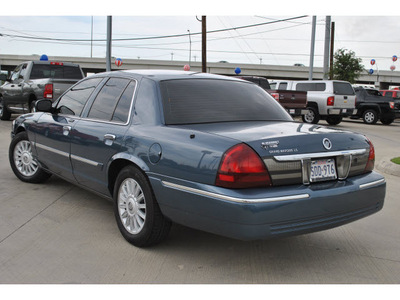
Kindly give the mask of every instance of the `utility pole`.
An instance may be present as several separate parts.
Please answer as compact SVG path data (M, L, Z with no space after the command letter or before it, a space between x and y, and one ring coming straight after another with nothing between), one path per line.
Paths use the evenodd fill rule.
M189 45L190 43L189 52L189 67L191 64L191 39L190 30L187 30L189 34Z
M312 26L311 43L310 56L309 71L309 75L308 80L312 80L313 78L313 73L314 55L315 43L316 25L316 16L313 16L312 19Z
M206 46L206 16L202 16L201 22L202 24L202 72L205 73L207 72L207 65Z
M332 22L331 25L331 37L330 54L330 70L329 75L330 73L329 79L332 80L333 78L333 67L334 49L334 44L335 26L335 22Z
M106 59L106 71L111 71L111 48L112 30L112 16L107 16L107 40Z
M325 32L325 36L324 55L323 76L324 81L325 80L328 79L329 74L329 60L330 44L330 30L331 18L330 16L326 16Z

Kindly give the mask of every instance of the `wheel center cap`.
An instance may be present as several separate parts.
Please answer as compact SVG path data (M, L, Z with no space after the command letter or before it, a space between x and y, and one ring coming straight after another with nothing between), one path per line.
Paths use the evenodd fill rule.
M127 210L130 215L133 215L137 213L138 209L138 204L136 199L132 197L130 197L127 202Z
M30 154L25 152L25 153L22 154L22 160L24 164L30 164L31 160L31 156Z

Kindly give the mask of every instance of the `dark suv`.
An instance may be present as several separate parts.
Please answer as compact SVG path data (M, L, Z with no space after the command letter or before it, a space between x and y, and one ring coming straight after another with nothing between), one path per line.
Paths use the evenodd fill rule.
M354 118L362 118L365 123L370 124L375 124L379 120L385 125L391 124L396 118L400 118L400 101L392 98L384 97L379 90L371 89L366 89L362 87L355 87L356 97L356 105L357 113L351 117Z

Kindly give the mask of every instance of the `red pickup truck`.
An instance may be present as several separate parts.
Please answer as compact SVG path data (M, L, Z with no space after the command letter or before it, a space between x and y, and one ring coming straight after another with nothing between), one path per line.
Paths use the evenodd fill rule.
M271 89L269 82L266 78L262 77L252 76L238 76L238 78L245 80L250 81L257 84L262 88L268 92L273 97L285 108L290 115L294 117L303 115L307 113L306 106L307 108L307 92L303 91L287 90L283 90Z
M400 90L398 89L394 89L392 90L380 90L381 94L385 97L393 98L398 99L400 99Z

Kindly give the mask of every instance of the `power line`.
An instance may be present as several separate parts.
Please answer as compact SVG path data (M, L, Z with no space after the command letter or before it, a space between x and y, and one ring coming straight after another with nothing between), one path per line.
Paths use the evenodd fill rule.
M43 37L27 36L13 35L2 33L0 33L0 36L5 36L17 38L30 39L36 40L57 41L85 42L91 41L98 42L105 42L107 39L98 39L94 40L88 39L67 39L55 38ZM229 28L208 31L207 34L209 34L227 31L236 30L254 27L259 26L272 24L277 23L303 18L308 16L300 16L278 20L260 23ZM112 39L112 41L126 41L145 40L171 38L181 37L188 36L188 32L184 34L180 34L160 36L147 37L135 38L126 38ZM191 36L196 35L201 35L201 32L197 32L195 33L191 33Z

